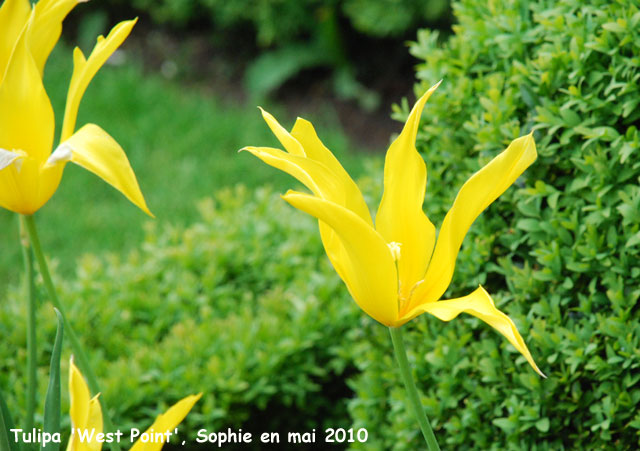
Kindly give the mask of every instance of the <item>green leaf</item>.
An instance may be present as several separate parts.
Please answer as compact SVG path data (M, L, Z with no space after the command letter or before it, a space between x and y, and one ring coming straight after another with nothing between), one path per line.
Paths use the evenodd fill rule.
M619 24L615 22L610 22L602 25L602 28L607 29L605 30L611 31L615 33L623 33L627 30L624 27Z
M492 420L492 423L507 433L509 433L515 430L517 425L509 418L499 418Z
M21 446L13 438L12 440L10 430L14 428L10 413L1 392L0 393L0 450L19 451Z
M581 123L581 119L579 115L573 111L569 109L561 109L560 114L568 126L573 127L578 125Z
M58 326L51 358L49 383L45 403L43 431L52 435L60 432L60 399L61 395L60 372L60 362L64 328L62 315L58 310L54 308L58 321ZM61 444L54 442L41 446L41 451L58 451Z
M543 432L548 432L548 431L550 427L550 423L548 418L542 418L535 423L536 428L540 431Z
M540 221L536 219L525 218L518 221L516 225L517 228L529 232L537 232L542 230L540 226Z
M636 246L636 245L640 244L640 232L637 232L628 239L625 245L627 248Z
M539 101L536 95L529 86L524 84L520 84L519 89L520 87L520 93L522 100L529 108L534 109L538 105Z

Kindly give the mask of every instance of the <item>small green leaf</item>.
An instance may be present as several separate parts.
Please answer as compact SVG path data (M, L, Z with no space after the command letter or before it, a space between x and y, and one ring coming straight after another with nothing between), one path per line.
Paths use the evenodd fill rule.
M508 433L509 433L516 429L516 424L509 418L497 418L492 421L493 425L494 424L504 431Z
M536 219L525 218L518 221L516 225L517 228L529 232L537 232L542 230L540 226L540 221Z
M579 115L573 111L569 109L560 109L560 114L568 126L573 127L578 125L581 123L581 119Z
M60 372L60 364L64 325L62 315L58 310L54 308L58 321L58 326L51 358L49 383L45 403L43 431L52 435L60 432L60 399L61 395ZM43 444L41 451L58 451L61 444L54 442L46 444L46 450Z
M602 25L602 28L615 33L623 33L627 30L624 27L619 24L615 22L610 22Z
M640 244L640 232L637 232L628 239L625 245L627 248L636 246L636 245Z
M529 108L533 109L539 104L539 100L536 95L529 86L524 84L520 84L519 89L520 87L520 94L523 101Z
M536 428L541 432L548 432L548 431L550 427L550 423L548 418L542 418L535 423Z

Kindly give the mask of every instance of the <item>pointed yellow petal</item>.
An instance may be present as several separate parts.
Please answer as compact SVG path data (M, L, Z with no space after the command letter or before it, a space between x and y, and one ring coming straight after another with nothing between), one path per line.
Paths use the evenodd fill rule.
M400 257L397 262L398 266L399 288L401 302L408 299L412 287L424 277L435 241L435 228L424 213L422 207L424 200L427 176L425 163L415 147L415 142L421 115L425 103L439 85L439 83L428 90L415 104L400 135L391 145L386 155L384 173L384 193L376 217L376 229L388 243L394 242L400 244Z
M99 394L89 400L87 422L82 426L71 425L74 429L74 434L70 437L66 451L101 451L103 443L97 440L97 434L103 433L103 418L101 408L99 401ZM84 440L79 439L82 433Z
M338 200L330 199L359 215L366 222L373 226L370 213L359 188L330 150L326 148L317 135L313 126L310 122L300 118L298 118L290 134L302 145L307 158L325 165L334 176L336 185L340 188L342 201Z
M168 431L173 433L175 429L191 410L193 406L200 398L201 394L196 395L191 395L186 397L168 409L164 414L160 414L149 429L144 432L163 433ZM131 451L158 451L163 448L164 443L144 443L139 440L131 447Z
M67 447L67 451L100 451L102 444L96 440L96 434L103 432L103 418L100 404L98 400L99 394L90 399L90 392L82 374L74 363L72 357L70 361L69 376L70 412L71 422L72 428L76 429L76 433L71 436ZM87 430L90 435L92 429L95 430L92 441L81 441L78 435L78 429L83 430Z
M52 108L48 97L43 86L39 71L28 48L27 35L24 29L17 42L12 55L7 66L5 75L0 86L0 147L9 150L23 150L32 157L44 162L51 151L54 131L54 117ZM33 14L29 20L33 21Z
M29 46L42 78L42 75L46 61L59 38L62 30L62 22L68 14L78 2L78 0L63 0L44 2L42 0L35 5L35 18L29 30Z
M273 132L289 153L265 148L246 148L267 163L288 173L295 177L320 197L330 200L354 212L370 225L373 225L369 210L359 189L332 153L325 147L317 136L311 122L298 118L290 134L282 127L272 115L261 109L263 117ZM342 279L346 280L346 270L343 262L348 259L344 247L332 228L319 221L319 228L324 247L331 262ZM315 171L315 167L323 168Z
M0 82L1 84L10 58L21 32L25 26L31 11L31 6L28 0L5 0L0 8Z
M444 321L449 321L453 319L463 312L470 314L480 319L488 324L504 336L527 360L534 370L544 377L546 377L540 370L535 363L524 341L512 320L505 314L496 308L492 299L483 287L480 287L467 296L449 300L444 300L422 304L406 314L402 319L405 322L418 315L425 312L429 313Z
M246 150L262 160L264 162L291 175L303 184L315 194L320 197L333 201L342 205L348 202L342 189L334 174L325 166L321 163L311 160L303 156L294 155L283 151L279 149L264 147L247 147L241 150Z
M78 443L77 451L101 451L102 447L102 442L98 441L96 435L103 432L103 419L100 402L99 401L99 395L94 396L89 403L89 413L85 429L89 431L89 433L93 430L95 431L92 440L82 443Z
M71 357L69 371L69 384L70 406L70 414L72 427L81 429L85 428L88 423L90 407L90 391L81 373L74 363Z
M372 221L367 207L357 186L351 181L353 188L348 184L342 176L336 173L322 162L304 156L294 155L275 148L263 147L247 147L241 150L248 151L259 158L264 162L291 175L303 184L316 195L340 205L352 211L372 226ZM351 180L349 176L344 172L345 176Z
M49 159L48 164L50 166L63 161L71 161L95 174L118 190L133 203L149 215L153 217L147 206L136 179L135 175L123 150L116 141L103 130L95 124L87 124L60 145Z
M260 108L263 118L269 127L288 153L300 156L305 156L305 152L301 144L283 128L271 114Z
M260 148L249 147L242 149L248 151L266 163L291 175L301 182L317 196L331 201L348 209L354 208L359 216L366 215L362 219L373 225L367 208L360 194L361 206L357 197L352 197L353 191L345 187L342 180L333 172L321 162L302 156L290 154L278 149L262 147ZM319 222L321 237L328 256L341 278L345 278L345 270L342 263L345 257L345 251L340 240L332 229L323 223Z
M417 287L412 297L412 307L418 302L434 301L440 298L447 288L453 275L457 255L463 240L469 228L478 215L509 187L537 157L535 144L532 134L528 134L513 141L505 150L472 176L461 188L451 208L445 218L437 239L436 246L423 283Z
M357 304L370 316L384 325L392 325L397 319L397 275L394 261L384 240L372 227L351 211L333 202L305 194L289 191L283 198L293 206L315 217L333 229L340 239L345 250L345 258L341 262L344 274L340 274Z
M103 36L98 37L97 43L90 55L88 60L86 60L81 50L77 47L74 51L74 69L67 96L64 118L60 141L63 141L73 134L80 102L89 83L98 71L116 49L119 47L129 34L137 19L126 21L120 23L113 28L105 40Z
M311 122L298 118L290 135L269 112L260 109L265 120L273 132L291 157L299 157L295 161L299 162L305 159L319 164L330 172L331 184L336 185L332 190L336 195L329 199L353 211L366 221L372 224L370 214L359 189L335 157L322 143L317 136ZM271 148L260 148L248 147L242 150L249 150L268 164L284 171L297 178L310 189L314 190L307 181L300 178L298 174L292 172L275 163L273 159L269 161L254 151L263 150L268 153L276 150ZM287 153L278 156L279 160L286 159Z

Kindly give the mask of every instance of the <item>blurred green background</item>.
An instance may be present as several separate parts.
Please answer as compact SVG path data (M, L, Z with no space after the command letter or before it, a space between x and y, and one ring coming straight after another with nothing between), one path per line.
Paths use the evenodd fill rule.
M298 183L237 149L247 145L278 146L255 107L261 104L289 128L297 115L312 120L320 136L359 183L372 212L377 208L382 188L383 152L406 118L414 98L440 79L445 79L426 107L417 144L430 172L424 209L438 228L463 181L517 137L534 130L540 158L474 223L458 257L455 278L445 297L464 295L481 283L517 325L547 379L540 379L500 335L470 316L446 324L425 315L406 325L408 346L425 407L443 449L637 449L640 445L640 162L640 32L640 11L635 1L457 1L452 4L436 1L182 1L112 0L79 5L67 21L65 40L89 50L95 37L123 18L141 17L122 50L96 77L82 102L78 124L95 121L125 148L156 221L148 218L95 176L69 164L58 192L36 216L45 250L55 263L55 277L73 323L88 348L116 422L123 428L147 426L156 413L189 392L204 392L183 430L238 428L255 432L321 429L325 427L368 428L369 442L340 445L356 449L414 450L422 443L395 367L387 331L358 310L324 256L315 221L285 204L278 196ZM15 214L0 212L2 233L0 330L6 346L0 349L0 383L12 388L8 400L20 412L24 404L25 315ZM57 47L44 76L59 118L72 65L69 43ZM39 311L41 340L52 343L55 323L49 303L43 302ZM49 347L42 347L39 357L43 397Z

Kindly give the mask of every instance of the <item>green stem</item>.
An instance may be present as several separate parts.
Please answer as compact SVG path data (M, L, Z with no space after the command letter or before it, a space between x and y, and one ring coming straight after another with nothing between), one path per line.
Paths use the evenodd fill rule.
M416 418L419 424L425 440L430 451L439 451L440 448L421 403L419 393L412 376L405 348L401 328L389 328L396 357L402 378L413 410Z
M26 416L25 427L27 431L33 430L35 423L36 396L37 388L37 347L36 324L36 311L37 305L35 289L35 276L33 260L33 255L25 226L24 217L20 215L20 239L23 257L26 276L27 306L27 385Z
M54 285L40 243L34 219L32 215L23 215L24 221L26 226L34 253L42 276L45 287L52 303L61 313L66 334L71 344L74 354L75 359L85 378L92 393L101 393L97 380L82 346L67 318L64 308L58 299ZM113 424L109 415L104 396L100 396L100 401L102 405L103 416L103 420L106 431L110 432L114 430ZM114 442L110 443L111 451L120 451L120 445Z

